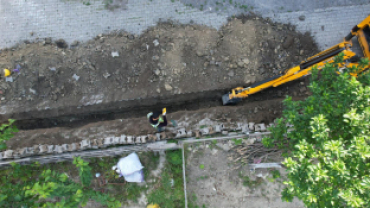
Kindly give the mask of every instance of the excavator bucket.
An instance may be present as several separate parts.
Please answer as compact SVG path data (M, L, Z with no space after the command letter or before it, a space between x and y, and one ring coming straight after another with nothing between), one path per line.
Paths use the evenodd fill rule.
M242 100L241 98L235 98L231 99L229 98L229 94L224 94L222 97L223 105L231 105L236 104Z

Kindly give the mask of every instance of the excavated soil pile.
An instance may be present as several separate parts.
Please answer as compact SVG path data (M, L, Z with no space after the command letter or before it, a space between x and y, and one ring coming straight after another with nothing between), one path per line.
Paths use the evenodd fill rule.
M218 31L209 27L197 25L179 25L168 23L159 24L139 36L121 32L108 35L100 35L93 40L80 45L76 42L69 45L62 40L46 39L42 42L21 44L15 48L2 50L0 54L0 69L7 68L13 69L20 65L19 73L13 71L12 82L6 82L3 77L0 81L0 95L1 99L0 122L11 117L20 120L24 119L43 118L114 111L118 109L133 108L144 106L153 106L157 104L169 104L196 99L200 99L213 90L226 90L240 86L246 86L276 74L281 70L294 65L318 51L311 35L296 33L293 26L277 24L256 17L250 18L232 19ZM302 96L305 92L299 89L299 82L292 86Z

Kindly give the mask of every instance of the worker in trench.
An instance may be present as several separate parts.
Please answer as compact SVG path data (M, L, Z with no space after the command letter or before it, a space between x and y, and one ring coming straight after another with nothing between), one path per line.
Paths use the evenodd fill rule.
M150 124L159 132L160 132L164 131L164 127L167 126L166 112L166 108L163 108L162 112L156 111L148 113L147 116L148 119Z

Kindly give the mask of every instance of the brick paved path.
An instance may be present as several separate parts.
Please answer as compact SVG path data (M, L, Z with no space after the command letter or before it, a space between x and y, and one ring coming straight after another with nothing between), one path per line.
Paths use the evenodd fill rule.
M26 39L32 41L48 37L55 39L62 38L71 44L74 40L83 41L89 40L99 34L121 29L138 34L147 28L156 24L160 19L165 20L170 19L184 23L188 23L192 21L199 24L205 24L217 28L226 22L229 12L216 12L205 9L201 11L195 7L187 6L178 1L164 0L127 0L126 9L117 9L113 12L104 8L104 4L99 0L90 0L91 5L87 6L80 1L72 0L63 2L62 0L0 0L0 48L10 47ZM291 23L297 25L297 29L302 32L311 31L319 45L321 49L328 47L337 43L346 35L353 26L367 16L370 10L370 4L363 5L328 7L321 9L311 10L315 7L306 6L311 11L285 12L266 12L264 9L261 14L265 17L269 17L276 21L286 23ZM279 1L266 0L262 0L272 5ZM303 22L297 18L304 14L306 18Z

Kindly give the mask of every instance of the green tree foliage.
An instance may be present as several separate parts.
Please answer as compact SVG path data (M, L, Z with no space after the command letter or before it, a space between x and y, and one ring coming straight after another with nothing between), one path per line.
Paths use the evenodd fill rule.
M289 96L284 102L285 107L282 118L278 119L275 126L269 129L273 132L271 138L263 138L263 144L268 147L276 146L285 150L286 159L283 164L287 167L288 175L288 180L284 182L287 186L284 190L282 200L291 201L294 196L303 201L307 207L368 207L370 203L370 142L369 138L370 120L370 109L369 105L370 99L369 74L362 75L357 79L348 73L355 72L367 65L368 60L361 60L359 67L347 68L343 69L343 73L339 74L337 72L343 62L343 53L334 59L334 64L327 64L320 72L316 69L313 70L311 83L309 87L313 94L303 101L293 101ZM294 127L289 127L290 123Z
M0 151L3 150L5 150L7 147L5 142L7 141L15 135L12 134L18 132L18 130L14 124L15 120L11 119L9 119L7 124L2 124L0 127Z
M88 200L92 199L108 207L119 207L121 206L120 202L106 194L103 194L90 188L90 185L92 177L91 169L86 161L85 163L81 158L74 158L74 163L78 168L81 183L73 182L66 173L60 173L46 168L40 175L33 174L39 172L40 164L35 164L27 166L21 166L17 163L12 164L12 168L7 170L9 173L1 177L0 182L1 186L0 193L0 207L49 207L72 208L86 205Z

